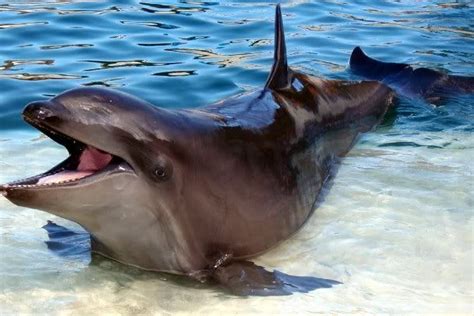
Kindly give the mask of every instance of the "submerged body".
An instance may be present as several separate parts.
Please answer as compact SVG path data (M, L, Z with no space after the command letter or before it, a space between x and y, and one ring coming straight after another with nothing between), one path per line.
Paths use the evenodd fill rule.
M264 252L297 231L310 216L321 189L337 161L349 151L360 133L368 131L380 121L392 102L393 94L389 88L379 82L352 82L323 80L293 71L287 66L281 15L277 6L275 62L265 88L246 94L237 96L203 108L186 110L165 110L133 97L113 90L88 88L70 90L50 100L31 103L24 111L25 120L68 149L71 156L48 172L34 177L0 186L0 191L15 204L44 210L79 223L91 234L92 251L126 264L149 270L188 275L197 279L212 278L239 294L288 294L280 277L244 260Z

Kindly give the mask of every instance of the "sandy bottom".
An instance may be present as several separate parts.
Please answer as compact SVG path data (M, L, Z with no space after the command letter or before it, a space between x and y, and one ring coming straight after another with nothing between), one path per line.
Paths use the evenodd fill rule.
M342 281L343 285L285 297L262 297L240 298L224 294L216 288L199 285L165 275L143 272L106 260L90 265L88 255L71 258L58 257L46 248L47 234L41 227L48 219L75 229L74 224L39 211L17 207L0 197L0 310L6 315L24 313L67 315L141 314L172 314L193 313L197 314L274 313L289 314L310 312L335 314L346 313L401 314L412 313L435 314L473 314L473 173L474 141L472 134L464 132L389 134L377 132L366 135L344 161L329 193L304 228L291 239L257 259L257 263L289 274L317 276ZM0 183L45 170L65 157L65 152L50 141L33 134L17 132L0 138ZM420 146L400 146L401 141L415 143Z

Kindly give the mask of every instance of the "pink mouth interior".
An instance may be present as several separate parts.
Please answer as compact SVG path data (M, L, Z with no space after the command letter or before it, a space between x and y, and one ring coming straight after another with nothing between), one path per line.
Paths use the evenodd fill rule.
M101 151L91 146L87 146L81 153L79 159L79 163L76 170L66 170L56 173L52 175L41 178L36 184L46 184L62 182L81 179L103 169L110 163L112 159L112 155Z

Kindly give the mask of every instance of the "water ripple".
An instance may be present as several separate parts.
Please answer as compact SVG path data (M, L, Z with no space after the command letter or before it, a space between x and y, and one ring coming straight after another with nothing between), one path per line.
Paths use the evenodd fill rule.
M125 21L120 21L120 23L124 24L128 24L143 25L149 27L154 27L169 30L173 29L177 29L180 27L175 25L162 23L156 22L143 22Z
M0 74L0 79L6 78L18 80L34 81L45 80L69 80L76 79L74 80L86 78L88 76L80 75L56 74L38 73L12 73L8 74Z
M205 60L210 59L216 61L210 61L206 63L217 65L220 67L226 67L238 64L250 58L255 57L256 54L249 53L237 54L232 54L226 55L217 53L211 50L201 49L181 48L171 49L165 49L169 51L181 53L191 54L195 56L194 58L200 60Z
M40 49L47 50L61 49L68 48L89 48L95 46L92 44L60 44L56 45L46 45L40 46Z
M174 71L160 72L152 74L155 76L176 77L183 77L188 76L197 75L196 71L192 70L175 70Z
M49 23L47 22L26 22L22 23L13 23L7 24L9 23L1 24L0 25L0 29L7 29L16 28L33 26L38 25L46 25Z
M14 68L18 68L15 70L22 70L16 66L29 65L52 65L54 64L54 60L50 59L46 59L44 60L5 60L3 65L1 67L0 65L0 70L13 70Z
M95 63L100 64L100 68L85 69L84 71L95 71L105 69L117 68L126 67L143 67L166 66L180 64L182 63L178 62L164 62L160 63L147 61L143 60L131 60L115 61L87 60L84 62Z
M92 9L88 10L80 9L63 9L60 7L51 7L46 3L38 2L35 6L34 3L24 3L10 4L0 5L0 12L10 12L19 14L23 15L36 14L43 12L55 14L60 15L76 15L80 14L85 15L101 15L106 14L112 12L118 12L120 11L119 7L115 6L108 7L103 9ZM58 4L64 4L69 1L65 1L63 2L58 2Z
M190 15L190 13L199 12L205 12L209 9L206 7L192 7L169 5L145 2L139 2L143 6L142 10L149 13L160 14L179 14ZM208 6L211 3L207 3Z

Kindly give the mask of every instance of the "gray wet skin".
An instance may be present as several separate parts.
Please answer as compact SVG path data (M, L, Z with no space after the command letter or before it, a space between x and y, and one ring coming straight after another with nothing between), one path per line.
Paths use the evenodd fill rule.
M378 123L392 103L393 92L378 81L354 82L324 80L291 70L287 65L285 43L279 5L276 17L276 44L274 65L264 88L197 109L171 110L161 109L135 97L113 90L94 88L78 88L63 93L50 100L31 103L24 110L24 119L67 148L72 156L50 172L63 168L73 171L86 144L114 156L113 160L104 168L87 177L62 183L37 185L40 176L0 187L5 197L17 205L43 210L78 223L91 234L92 251L126 264L149 270L188 275L201 280L213 279L230 289L233 293L246 295L289 294L288 284L296 280L272 273L245 260L262 253L295 233L309 217L323 185L339 159L349 151L360 133L368 131Z

